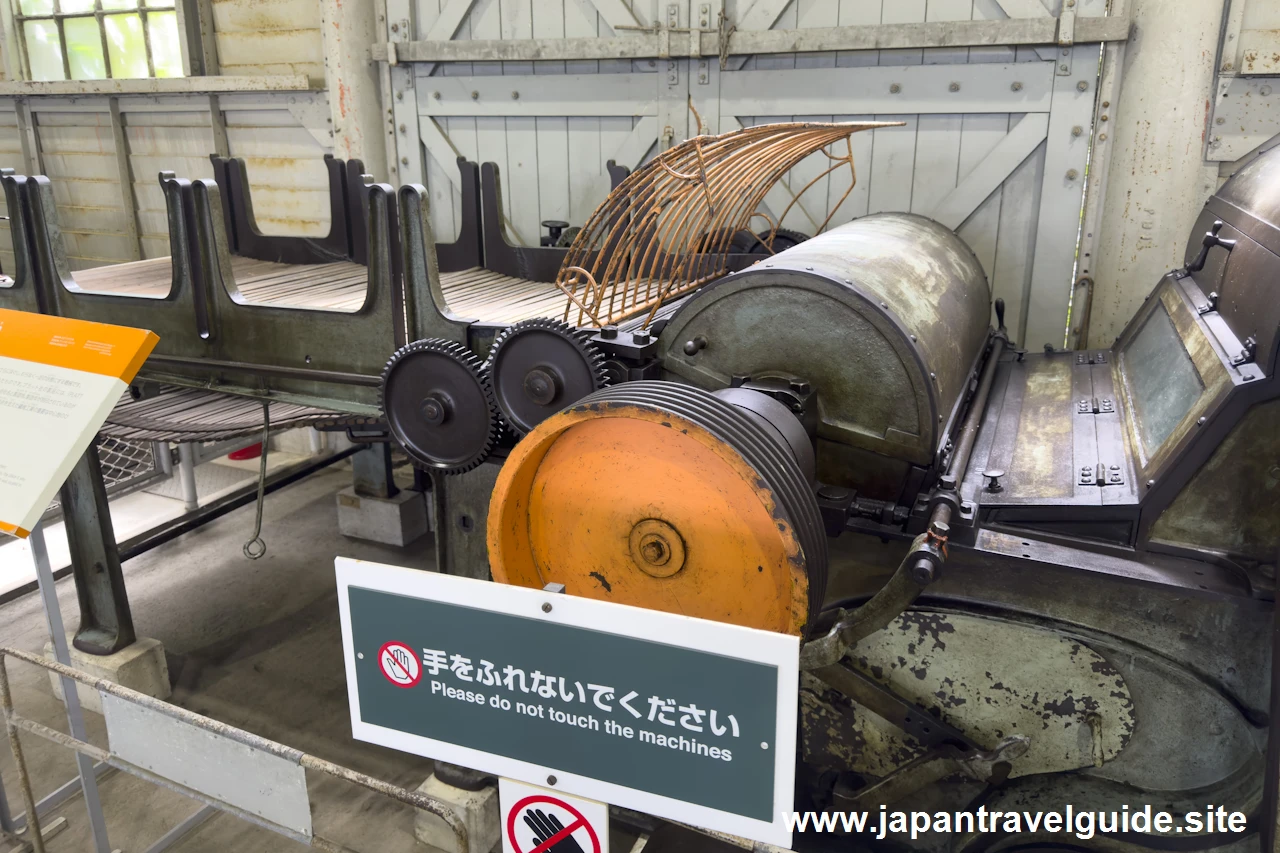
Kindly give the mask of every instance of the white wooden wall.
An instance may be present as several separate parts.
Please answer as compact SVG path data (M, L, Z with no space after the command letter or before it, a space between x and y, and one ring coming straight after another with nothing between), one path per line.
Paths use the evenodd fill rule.
M26 99L34 127L28 146L38 151L38 164L26 162L18 113L20 99L0 97L0 165L24 174L42 169L53 182L59 217L73 270L169 254L166 214L157 173L167 169L189 179L213 177L209 155L216 150L209 95L120 96L118 102L133 187L136 211L126 209L108 97L33 97ZM258 224L266 234L319 235L329 231L327 179L322 157L332 150L327 94L319 92L226 94L217 101L230 155L245 157ZM325 87L320 0L211 0L219 74L227 76L302 74L320 91ZM0 267L12 271L12 246L7 223L0 223Z
M431 192L434 225L441 240L456 233L459 202L455 156L499 164L510 238L534 246L546 218L581 224L608 191L605 162L612 159L634 168L663 147L698 132L687 106L691 99L711 134L761 122L796 120L902 120L906 125L853 136L858 183L831 221L836 224L877 211L910 211L929 215L956 229L975 250L1007 307L1013 334L1030 346L1063 345L1074 278L1087 273L1088 258L1076 259L1086 168L1095 120L1100 48L1097 44L1065 48L991 47L832 52L731 57L723 72L717 59L414 63L397 67L392 87L402 93L395 105L402 179L424 181ZM640 27L657 21L714 25L721 8L740 29L802 29L852 25L984 20L1059 14L1063 0L640 0L629 7L612 0L419 0L389 0L389 21L412 24L388 35L392 41L623 37L629 13ZM812 235L850 184L848 172L834 172L809 189L783 225ZM767 201L775 213L830 163L819 153L799 166ZM1102 15L1104 0L1081 0L1071 5L1079 15Z

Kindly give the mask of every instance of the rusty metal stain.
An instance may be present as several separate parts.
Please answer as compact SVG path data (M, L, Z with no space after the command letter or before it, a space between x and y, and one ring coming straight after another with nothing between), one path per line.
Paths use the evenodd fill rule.
M1128 744L1137 722L1126 681L1112 665L1082 642L1033 626L967 615L911 611L859 644L854 666L988 748L1009 735L1023 734L1032 738L1028 754L1014 763L1013 776L1067 771L1094 766L1096 755L1109 762ZM856 706L854 732L840 736L844 756L855 741L864 747L847 769L879 776L920 752L914 740Z
M1071 363L1067 358L1046 358L1028 361L1026 372L1026 388L1019 419L1017 439L1009 473L1009 481L1014 484L1018 494L1065 498L1074 495L1072 444L1073 421L1069 414L1072 394Z

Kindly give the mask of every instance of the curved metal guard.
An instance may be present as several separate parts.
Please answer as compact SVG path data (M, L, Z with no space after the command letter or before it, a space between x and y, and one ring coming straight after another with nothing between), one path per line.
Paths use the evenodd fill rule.
M901 122L819 123L792 122L749 127L716 136L697 136L671 148L628 176L593 214L572 244L555 280L568 298L564 319L577 325L613 323L648 309L647 326L663 301L725 275L730 269L728 260L735 236L749 231L754 219L762 216L769 224L767 240L753 236L768 248L795 200L774 220L759 212L765 196L774 184L805 158L822 150L832 164L793 196L797 199L822 177L847 167L851 184L817 230L822 231L856 183L850 135L860 130L897 125ZM825 149L843 140L848 153L836 155Z

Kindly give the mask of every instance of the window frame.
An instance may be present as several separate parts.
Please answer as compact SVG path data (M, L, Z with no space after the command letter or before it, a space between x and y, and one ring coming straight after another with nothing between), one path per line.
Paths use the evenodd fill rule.
M33 80L27 44L26 23L34 21L53 21L58 33L64 81L104 79L109 80L174 79L157 77L148 18L150 13L175 13L182 60L181 77L191 76L191 71L187 66L187 35L185 31L183 0L168 0L169 5L157 6L148 4L148 0L137 0L134 8L114 9L103 9L103 0L94 0L93 9L81 12L61 12L62 0L51 0L53 9L49 14L29 15L22 12L22 0L7 0L10 4L11 20L13 24L14 38L21 63L20 72L25 80ZM144 77L117 77L112 72L112 64L105 26L105 17L137 14L140 20L148 74ZM76 78L72 76L65 27L66 20L95 18L101 47L105 74L104 78Z

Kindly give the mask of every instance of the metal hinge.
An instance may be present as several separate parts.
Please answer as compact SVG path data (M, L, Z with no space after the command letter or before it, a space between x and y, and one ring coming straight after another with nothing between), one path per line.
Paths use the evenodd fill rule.
M1088 351L1077 353L1076 364L1105 364L1108 360L1108 355L1107 351Z
M1095 398L1082 398L1077 401L1077 414L1085 414L1115 413L1114 402L1111 398Z
M1081 467L1078 481L1080 485L1094 485L1098 486L1123 485L1124 481L1123 472L1120 465L1114 464L1108 465L1100 461L1096 467L1087 465Z

